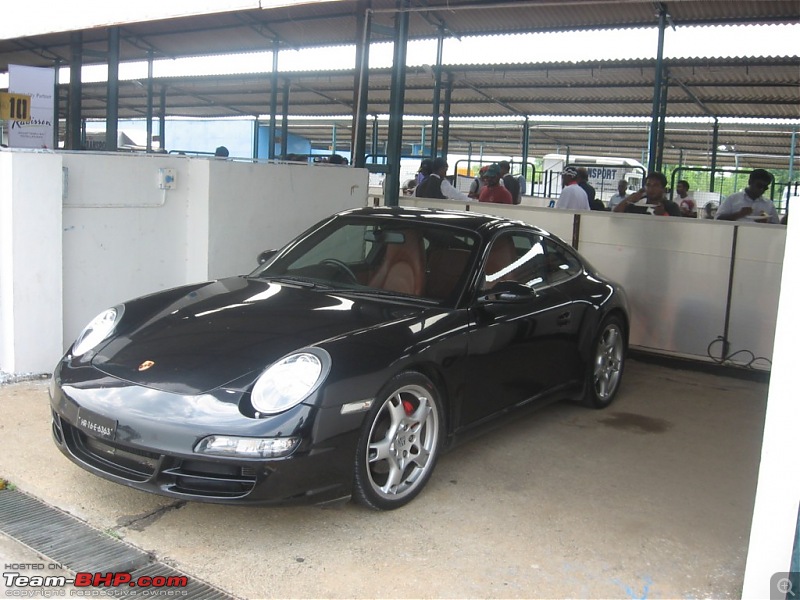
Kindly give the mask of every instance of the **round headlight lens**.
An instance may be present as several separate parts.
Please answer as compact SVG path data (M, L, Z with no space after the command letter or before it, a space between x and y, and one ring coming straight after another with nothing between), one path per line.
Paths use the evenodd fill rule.
M106 310L93 319L84 329L78 337L73 346L73 355L77 357L81 356L96 346L110 335L121 318L124 311L123 306L118 306Z
M314 353L308 352L300 352L283 358L265 370L256 382L251 395L251 401L255 410L264 414L276 414L293 407L305 399L324 377L323 371L324 367L322 359Z

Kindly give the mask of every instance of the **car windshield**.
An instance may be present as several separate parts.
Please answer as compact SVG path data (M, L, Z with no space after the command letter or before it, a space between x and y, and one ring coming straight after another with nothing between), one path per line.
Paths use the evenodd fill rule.
M478 245L478 236L473 232L455 227L419 220L372 217L337 217L297 240L250 275L259 278L279 279L325 290L333 289L355 293L404 295L433 300L445 305L456 303L468 281Z

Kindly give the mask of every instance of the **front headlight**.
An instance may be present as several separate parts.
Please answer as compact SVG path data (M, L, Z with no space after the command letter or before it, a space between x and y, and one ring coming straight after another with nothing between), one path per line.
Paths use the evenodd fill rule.
M330 359L328 354L320 349L315 348L302 351L286 356L266 369L256 382L251 395L251 402L257 413L269 415L280 413L298 404L311 394L326 377L330 367Z
M295 437L277 438L248 438L235 436L217 435L212 435L201 440L193 450L197 453L220 456L248 458L278 458L288 455L299 444L299 438Z
M73 346L73 355L79 357L96 347L112 333L114 329L121 319L124 312L124 306L120 305L106 310L93 319L84 329L77 338Z

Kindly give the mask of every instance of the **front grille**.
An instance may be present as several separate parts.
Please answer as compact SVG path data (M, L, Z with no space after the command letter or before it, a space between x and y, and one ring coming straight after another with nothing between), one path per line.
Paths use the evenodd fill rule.
M173 478L174 483L169 486L170 490L178 493L205 497L236 498L246 496L254 488L256 481L256 472L254 468L195 460L184 460L178 467L165 470L164 474Z
M51 411L52 413L52 432L55 439L59 445L64 444L63 437L63 432L61 426L61 422L59 417L55 411Z
M62 421L62 429L65 441L71 452L80 459L103 471L132 481L143 482L151 478L156 471L160 458L159 454L149 452L88 436L74 427Z
M138 483L150 482L169 492L189 497L231 499L245 497L253 490L257 481L257 469L252 466L166 456L99 438L91 437L54 415L53 430L57 439L63 439L72 454L84 462L106 473Z

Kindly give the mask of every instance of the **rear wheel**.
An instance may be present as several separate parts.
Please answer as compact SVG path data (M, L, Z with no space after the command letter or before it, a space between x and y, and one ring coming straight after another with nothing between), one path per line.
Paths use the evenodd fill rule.
M588 368L584 402L590 407L602 409L611 404L620 386L624 366L626 346L625 331L622 321L617 317L611 316L603 322L593 344L590 364Z
M389 510L401 507L418 495L430 477L441 447L443 423L441 402L436 388L428 378L416 372L405 372L393 378L377 398L365 421L358 445L355 463L354 497L360 503L374 509Z

